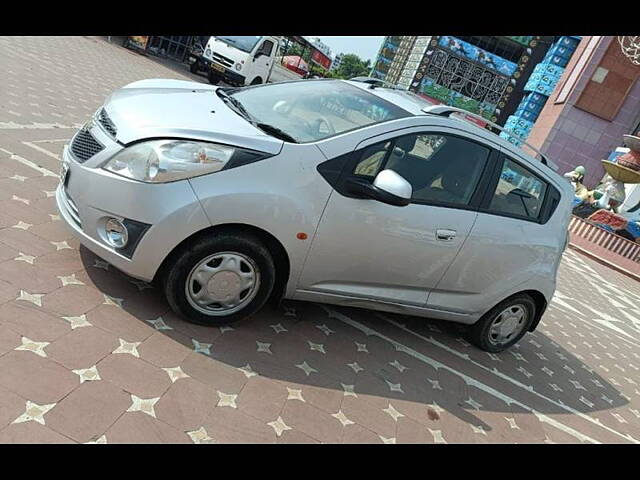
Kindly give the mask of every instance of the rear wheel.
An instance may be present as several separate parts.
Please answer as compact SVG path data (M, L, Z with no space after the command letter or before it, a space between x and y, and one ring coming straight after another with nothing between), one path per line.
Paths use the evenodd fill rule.
M472 326L468 332L469 340L479 348L485 351L495 353L504 351L519 341L528 330L529 326L535 317L536 305L532 298L526 294L519 294L505 300L497 305Z
M224 233L200 239L180 252L166 274L164 285L165 294L172 309L187 320L201 324L215 326L231 323L250 316L262 307L272 292L275 280L275 266L271 255L266 247L256 238L246 235Z

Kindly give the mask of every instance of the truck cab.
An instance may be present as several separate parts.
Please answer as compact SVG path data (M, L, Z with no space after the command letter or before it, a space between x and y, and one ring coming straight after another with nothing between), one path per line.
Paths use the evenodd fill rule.
M188 59L192 73L205 72L210 83L216 84L221 81L236 86L254 85L267 83L278 54L280 41L278 37L270 36L211 36L205 47L203 52L194 52L189 55Z

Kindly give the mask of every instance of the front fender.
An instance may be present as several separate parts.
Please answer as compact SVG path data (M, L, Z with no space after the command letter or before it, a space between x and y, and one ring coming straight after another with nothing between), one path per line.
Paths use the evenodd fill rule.
M296 158L283 158L279 156L265 159L249 165L190 180L196 194L211 225L232 224L244 224L259 228L269 233L279 241L285 249L290 261L290 279L287 289L287 296L294 291L305 260L327 201L331 192L331 187L315 170L315 163L311 155L319 153L311 146L298 146L300 151L309 151L308 157L303 154Z

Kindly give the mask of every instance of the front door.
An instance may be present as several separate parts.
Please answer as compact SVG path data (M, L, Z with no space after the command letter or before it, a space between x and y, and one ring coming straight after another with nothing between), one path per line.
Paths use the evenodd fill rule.
M247 82L252 82L258 77L260 77L261 81L260 83L266 83L267 81L272 64L275 45L273 41L266 38L259 47L253 59L252 78L247 78Z
M480 196L478 185L491 153L490 149L463 137L449 133L424 131L393 138L364 142L347 159L340 179L335 181L334 188L322 217L298 285L298 291L348 296L416 306L426 306L429 291L436 286L458 253L474 223L477 215L476 207ZM373 200L354 197L345 185L346 176L371 181L383 169L391 169L403 176L413 187L412 203L404 207L393 206Z

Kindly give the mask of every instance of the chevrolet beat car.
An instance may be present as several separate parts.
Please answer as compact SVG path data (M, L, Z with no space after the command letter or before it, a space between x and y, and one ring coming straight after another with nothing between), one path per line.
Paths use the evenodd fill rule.
M257 312L269 300L294 299L386 311L452 321L468 325L470 340L489 353L504 350L535 329L554 293L558 266L566 244L572 194L570 184L541 161L489 131L455 116L455 108L433 105L409 92L342 80L307 80L240 88L222 88L192 82L154 79L135 82L116 91L64 148L61 181L55 195L60 216L84 246L131 277L160 284L173 310L190 321L215 326L235 321Z

